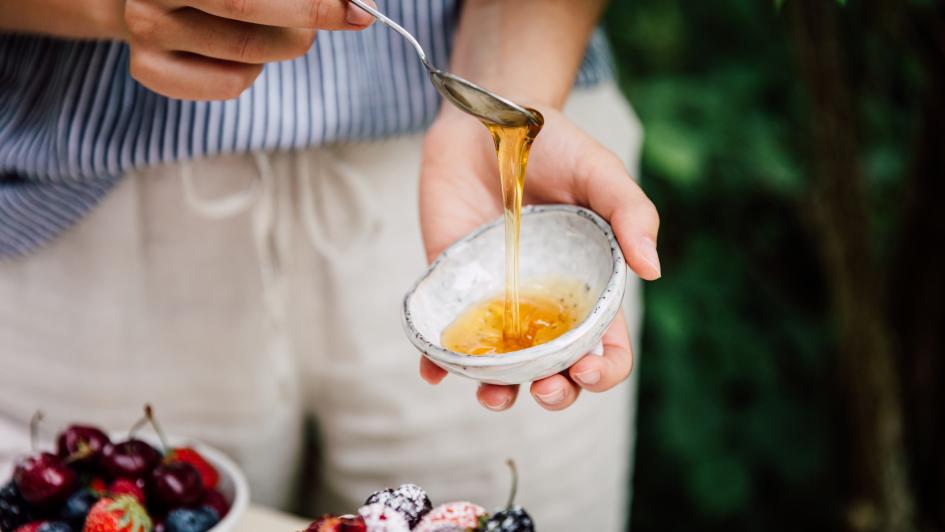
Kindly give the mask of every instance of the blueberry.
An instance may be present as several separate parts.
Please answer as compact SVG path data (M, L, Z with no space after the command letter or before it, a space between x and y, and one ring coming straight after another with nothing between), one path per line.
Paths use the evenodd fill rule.
M33 519L33 513L30 507L22 497L14 483L11 481L0 489L0 530L6 531L8 530L12 531L29 522Z
M84 526L85 519L92 507L98 500L98 496L89 489L83 489L74 493L66 499L59 512L59 517L65 521L80 529Z
M166 532L205 532L211 528L219 521L219 517L215 510L205 506L195 509L183 508L175 510L169 513L164 523Z
M60 521L52 521L42 524L37 530L37 532L73 532L73 528L68 524L64 522Z

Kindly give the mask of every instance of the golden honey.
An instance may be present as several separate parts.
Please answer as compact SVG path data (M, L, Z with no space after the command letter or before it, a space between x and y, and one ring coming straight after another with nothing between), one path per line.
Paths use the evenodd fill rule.
M519 289L519 268L521 211L526 169L531 146L541 128L541 124L528 124L516 127L509 127L491 123L485 123L494 140L497 156L504 211L506 264L505 265L505 297L503 309L503 331L510 341L523 334L520 312ZM542 116L534 110L537 116Z
M540 123L513 127L484 122L495 142L504 212L505 242L505 293L480 302L465 310L442 334L442 344L452 351L473 355L501 354L524 349L553 340L571 329L586 316L589 308L588 293L591 288L578 281L564 279L544 280L529 280L528 289L520 288L519 269L521 212L527 163L531 147L542 126L541 114L533 110Z
M520 332L515 335L508 335L504 330L507 302L503 295L498 295L473 305L465 311L443 331L442 343L448 350L471 355L501 354L524 349L550 341L560 336L582 321L587 315L590 307L589 286L579 281L561 278L550 278L541 280L530 279L520 290L518 304L518 316L520 320Z

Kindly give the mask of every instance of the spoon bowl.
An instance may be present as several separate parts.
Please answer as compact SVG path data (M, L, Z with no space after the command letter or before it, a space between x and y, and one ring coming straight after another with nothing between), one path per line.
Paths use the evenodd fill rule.
M459 315L475 303L501 292L504 282L504 233L501 219L486 224L452 245L435 260L405 296L403 307L403 324L409 340L436 365L450 372L483 382L495 384L519 384L543 378L565 370L599 345L604 332L619 311L626 284L626 263L608 223L588 209L564 205L525 206L522 213L521 240L521 276L524 285L530 279L552 276L580 281L587 290L591 309L585 318L563 335L546 343L504 354L472 356L452 351L442 346L442 333Z

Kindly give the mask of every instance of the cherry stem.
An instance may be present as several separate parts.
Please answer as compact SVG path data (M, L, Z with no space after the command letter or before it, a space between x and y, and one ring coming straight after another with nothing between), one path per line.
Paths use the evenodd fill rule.
M139 418L131 428L128 434L128 439L134 439L136 434L142 427L148 423L148 419L146 415L141 418Z
M153 410L150 404L145 404L145 416L152 426L157 434L161 443L163 452L162 454L167 454L171 449L164 433L153 414Z
M78 449L67 457L64 461L67 465L77 461L82 460L88 457L93 454L92 448L84 441L78 441Z
M38 439L39 425L45 416L41 410L37 410L31 418L30 423L30 433L31 451L35 453L38 447Z
M509 499L508 502L507 507L510 508L513 506L515 498L517 493L518 483L518 474L516 466L514 460L508 459L506 462L511 471L512 481Z

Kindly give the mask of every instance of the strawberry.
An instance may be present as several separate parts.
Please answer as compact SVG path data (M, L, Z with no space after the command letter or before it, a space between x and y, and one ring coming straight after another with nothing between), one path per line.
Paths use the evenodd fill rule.
M127 495L122 495L115 498L104 498L94 505L86 520L83 532L152 532L152 522L147 512L134 497Z
M214 489L217 485L219 479L219 475L215 468L201 455L195 449L185 447L171 450L165 459L166 462L174 462L176 461L190 463L199 473L204 487L208 490Z
M145 504L144 482L140 479L136 481L127 479L119 478L112 482L108 489L108 494L113 497L117 497L123 495L133 496L140 504Z
M434 532L446 530L476 530L486 520L487 514L484 508L475 504L467 502L454 502L441 505L435 508L427 514L414 529L414 532Z
M326 514L321 517L311 524L304 532L366 532L367 530L364 520L359 516L342 516L338 517Z

